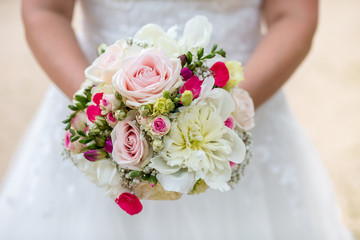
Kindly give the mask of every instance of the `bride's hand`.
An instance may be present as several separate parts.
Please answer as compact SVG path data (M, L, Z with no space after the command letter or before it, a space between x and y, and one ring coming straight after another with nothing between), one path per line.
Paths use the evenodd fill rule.
M41 66L52 80L58 85L67 96L71 98L74 93L78 90L85 77L83 72L88 64L87 60L81 50L77 41L73 30L71 24L75 0L22 0L22 15L26 33L27 40L34 54Z
M264 0L263 9L263 17L267 26L268 30L245 67L245 81L239 85L244 88L249 92L253 99L256 107L260 105L273 95L285 82L288 79L305 57L310 49L313 37L317 24L318 0Z

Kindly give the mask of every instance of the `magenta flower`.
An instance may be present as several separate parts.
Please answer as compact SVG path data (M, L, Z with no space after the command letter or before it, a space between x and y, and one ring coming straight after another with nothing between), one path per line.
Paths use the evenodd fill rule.
M86 112L88 119L92 122L94 122L96 120L96 116L100 116L101 114L100 101L101 101L103 97L103 93L98 93L94 95L92 101L97 105L91 105L87 108Z
M107 139L105 143L105 147L104 148L106 152L111 153L112 153L113 149L113 144L111 139L110 137L108 138Z
M182 76L184 81L186 81L193 76L193 72L189 69L190 68L184 67L181 71L180 75Z
M219 87L224 87L229 80L230 78L229 72L224 62L217 62L209 69L212 71L215 81L215 85Z
M90 150L84 153L84 157L88 160L92 162L103 159L107 157L107 153L103 150L99 149L94 149L96 150Z
M139 213L142 211L143 207L139 199L134 195L130 193L126 192L124 193L122 193L115 201L119 206L122 209L130 215L134 215Z
M187 90L191 91L193 95L193 99L196 99L199 95L201 91L202 80L201 82L197 76L193 76L187 80L184 84L180 90L180 94L184 93L185 90Z
M225 120L224 124L226 124L224 125L231 129L234 129L234 118L231 116L230 116Z

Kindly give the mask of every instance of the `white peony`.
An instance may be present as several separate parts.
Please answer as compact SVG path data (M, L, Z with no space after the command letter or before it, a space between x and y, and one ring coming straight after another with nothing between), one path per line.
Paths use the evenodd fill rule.
M85 174L90 181L94 183L99 187L106 189L106 194L112 198L116 198L122 193L126 191L121 185L121 178L117 170L115 163L108 159L106 159L94 162L91 162L81 156L82 157L74 157L73 160L74 164Z
M198 179L203 179L209 187L223 191L229 190L230 186L226 183L231 179L231 169L229 161L236 163L241 163L245 156L245 145L238 135L233 131L225 126L224 122L230 115L234 107L231 97L225 90L219 89L213 89L204 101L190 107L184 107L180 108L180 112L176 114L170 133L165 138L165 149L161 154L151 160L151 166L159 171L158 177L159 181L164 188L169 191L176 191L184 193L188 193L192 188Z
M199 15L192 18L186 22L183 34L179 41L179 44L181 48L184 52L189 51L195 51L200 48L206 48L209 43L212 31L212 25L205 16L203 16Z

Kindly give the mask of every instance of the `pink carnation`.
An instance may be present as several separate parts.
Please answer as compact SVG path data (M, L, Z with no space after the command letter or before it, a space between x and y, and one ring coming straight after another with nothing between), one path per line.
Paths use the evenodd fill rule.
M130 215L134 215L139 213L142 211L143 207L139 199L134 195L130 193L126 192L124 193L122 193L115 201L119 206L122 209Z
M179 92L181 94L183 94L185 90L187 90L191 91L193 95L193 99L196 99L199 95L201 91L202 80L201 82L197 76L193 76L187 80L182 87Z
M210 69L213 73L215 80L215 85L219 87L224 87L229 80L230 78L229 72L224 62L216 62Z

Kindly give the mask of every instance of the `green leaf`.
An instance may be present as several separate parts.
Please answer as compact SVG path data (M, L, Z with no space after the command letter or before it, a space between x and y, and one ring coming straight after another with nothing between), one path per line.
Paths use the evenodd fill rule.
M71 123L69 122L65 128L66 131L70 129L71 127Z
M200 59L201 59L202 55L203 57L204 52L204 48L202 48L198 50L197 54L197 58Z
M92 143L88 145L87 144L87 148L90 150L98 149L99 148L96 143Z
M190 52L189 51L186 55L186 60L187 64L191 64L192 60L192 53Z
M133 170L134 171L130 171L129 175L131 178L135 178L139 177L141 173L139 171Z
M85 137L87 136L83 131L79 130L75 131L79 134L78 135Z
M71 138L70 136L70 141L73 142L74 142L80 138L80 136L72 136Z
M212 47L211 52L214 52L217 48L218 45L216 44L215 43Z
M72 113L69 117L71 119L75 117L77 113L78 112L76 112Z
M83 144L87 144L92 141L94 140L90 138L83 138L85 139L81 139L79 142Z
M68 107L70 110L77 111L78 109L76 106L72 105L68 105Z
M87 108L86 107L86 105L84 105L80 102L79 102L77 103L76 104L77 108L80 110Z
M76 132L72 129L70 129L70 133L73 135L76 135Z
M69 118L64 120L63 119L62 123L66 124L70 122L72 120Z
M79 102L80 102L85 105L89 102L88 98L85 97L81 95L75 95L74 99Z
M215 53L211 53L202 58L203 59L210 59L215 57Z
M144 174L141 178L141 179L146 181L149 180L150 176L150 174Z
M216 52L218 54L225 58L226 56L226 52L222 49L220 49L220 50Z

